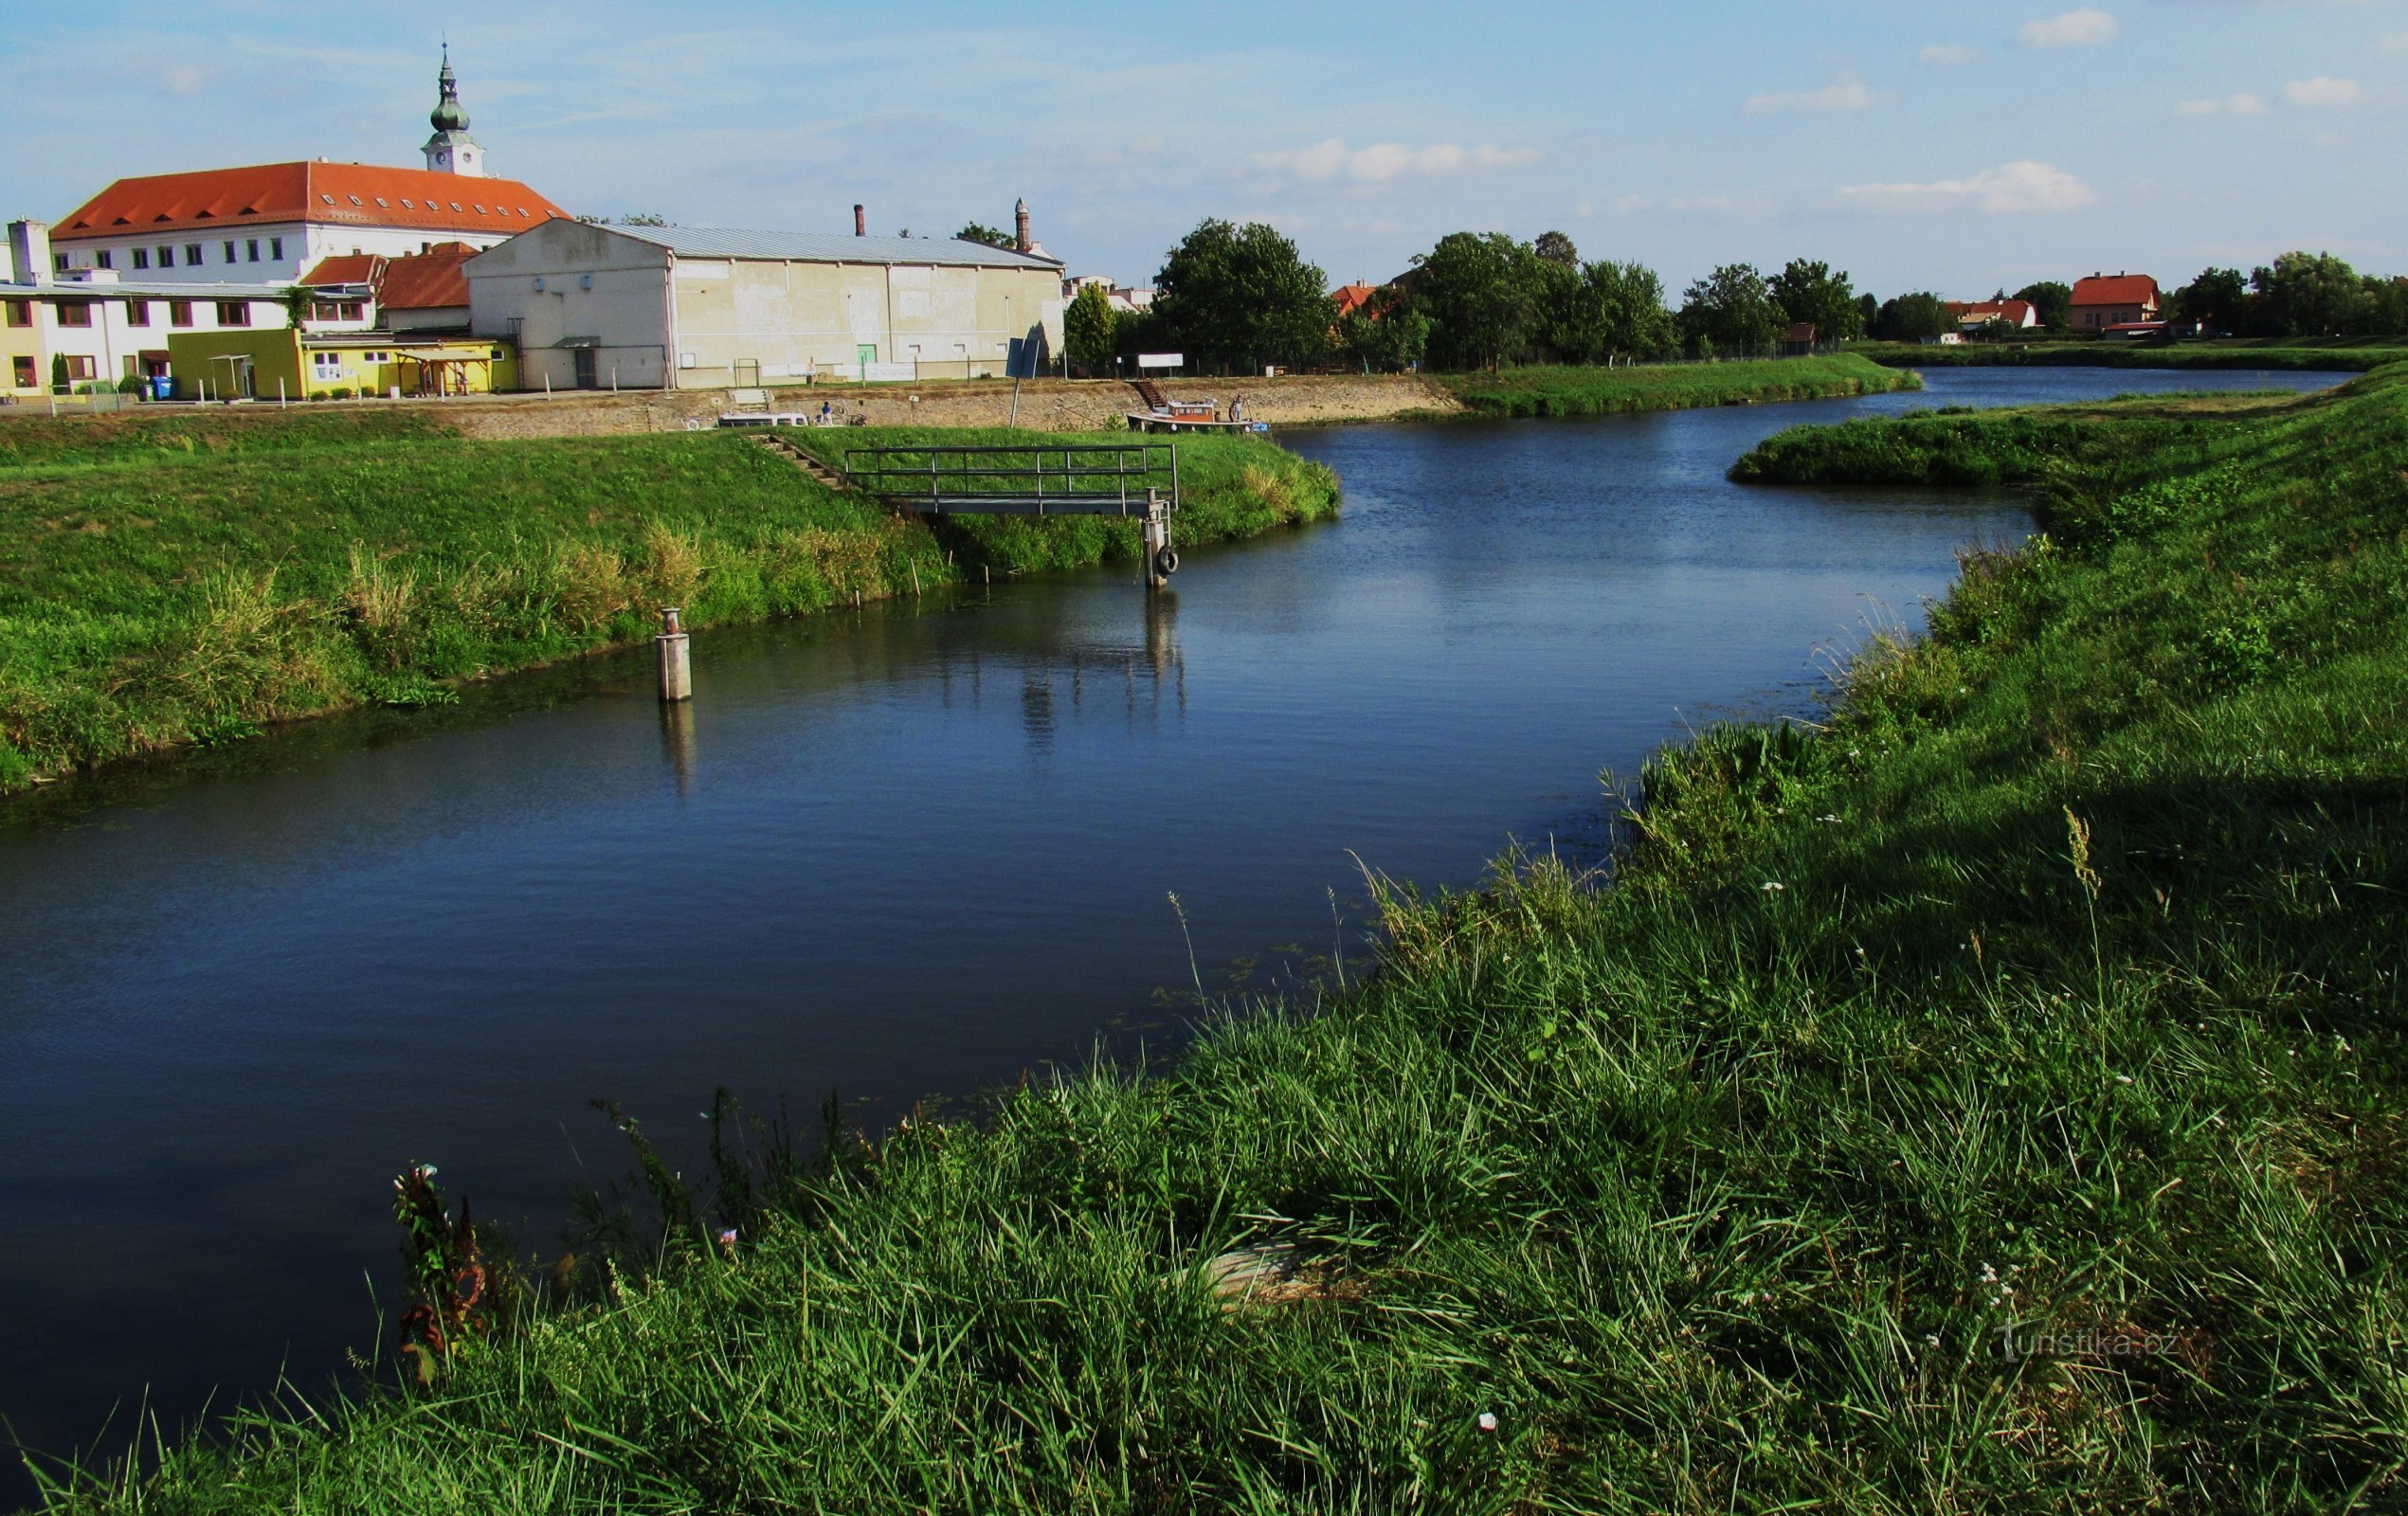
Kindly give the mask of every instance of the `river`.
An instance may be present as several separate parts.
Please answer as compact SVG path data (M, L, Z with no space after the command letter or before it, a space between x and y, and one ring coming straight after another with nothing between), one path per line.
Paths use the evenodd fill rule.
M210 1394L258 1396L283 1371L314 1388L389 1328L391 1175L421 1159L534 1247L552 1247L571 1187L622 1176L626 1154L587 1101L614 1098L682 1151L722 1081L757 1109L841 1092L884 1121L924 1094L957 1095L1112 1045L1170 1047L1194 988L1292 984L1366 932L1359 864L1426 883L1469 884L1509 841L1597 857L1612 821L1598 778L1717 715L1806 711L1868 626L1915 623L1964 547L2019 540L2029 517L2008 494L1740 489L1722 471L1771 429L1921 406L2023 403L2147 389L2325 387L2337 376L1980 369L1935 371L1925 394L1574 421L1374 424L1291 433L1282 442L1336 468L1348 493L1337 523L1188 556L1172 592L1150 604L1130 569L1095 570L823 619L697 636L693 707L664 722L641 651L477 688L454 710L322 721L198 763L67 785L0 808L0 1415L29 1446L63 1452L143 1394L173 1427Z

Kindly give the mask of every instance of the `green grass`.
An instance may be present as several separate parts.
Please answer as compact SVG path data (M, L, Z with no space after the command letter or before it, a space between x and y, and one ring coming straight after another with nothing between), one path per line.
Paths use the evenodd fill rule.
M228 418L208 414L130 423L27 422L0 427L0 791L113 759L240 738L279 721L359 705L443 702L456 681L535 665L650 635L656 606L678 603L696 627L788 615L975 578L1134 556L1137 528L1083 521L916 523L818 485L742 435L715 433L508 442L464 442L401 412ZM1258 440L1215 439L1182 444L1189 481L1176 539L1184 546L1326 514L1337 501L1329 473Z
M172 1443L150 1473L60 1493L60 1511L1815 1511L1827 1512L2397 1509L2408 1453L2408 1151L2401 986L2408 889L2408 380L2378 374L2328 400L2236 414L2217 428L2137 441L2113 477L2073 460L2053 479L2060 512L2116 528L1973 557L1923 641L1874 641L1822 727L1714 729L1648 766L1634 841L1610 888L1511 859L1476 895L1387 894L1382 972L1314 1001L1227 1007L1171 1071L1095 1071L1004 1094L983 1122L917 1124L760 1187L729 1182L669 1230L664 1263L468 1341L436 1384L251 1416L223 1440ZM1194 1271L1223 1249L1267 1239L1294 1245L1305 1267L1271 1296L1223 1310ZM726 1222L742 1239L725 1253L697 1236ZM426 1154L473 1178L475 1155Z
M1841 397L1920 388L1920 380L1849 355L1823 357L1622 368L1531 367L1484 373L1432 375L1432 379L1476 412L1507 416L1568 416Z
M2284 370L2363 371L2408 357L2408 344L2397 337L2324 339L2188 341L2173 344L2131 343L2109 339L1996 344L1984 342L1946 346L1868 342L1850 345L1849 352L1881 365L1903 368L2019 366Z

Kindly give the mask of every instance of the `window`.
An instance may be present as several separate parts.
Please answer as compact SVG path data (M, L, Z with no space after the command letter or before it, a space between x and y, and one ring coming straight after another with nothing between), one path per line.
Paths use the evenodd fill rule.
M56 305L57 322L60 327L89 328L92 324L91 302L80 300L62 300Z
M216 317L219 327L248 327L251 323L250 303L241 300L216 301Z
M237 262L236 244L233 241L227 241L223 244L224 261L228 263Z
M97 361L91 354L65 354L64 359L66 376L70 382L89 382L97 377Z
M362 352L361 359L364 364L374 365L382 365L390 361L390 355L387 352L379 351Z
M270 242L270 259L281 262L284 257L283 239L280 237L271 237Z
M356 208L364 206L361 197L355 194L352 194L347 197L352 205Z
M406 209L414 209L415 208L412 200L408 198L403 198L400 203L402 208Z
M261 245L258 239L250 239L245 243L246 262L259 262L261 258Z
M190 328L193 324L192 302L184 300L171 300L169 304L170 321L171 326L178 328Z
M155 250L156 264L159 268L165 269L174 267L174 248L169 244L161 244Z
M70 266L67 254L58 252L54 257L55 271L62 273L67 272Z
M184 262L187 266L200 266L204 261L204 248L200 244L184 244Z
M31 305L27 299L8 299L6 303L6 321L8 326L18 328L32 326Z
M340 353L327 352L319 352L312 353L312 377L320 382L330 382L343 377L346 372Z
M151 253L148 247L135 247L132 252L134 269L143 270L150 268Z
M110 249L101 249L95 254L95 266L101 269L110 269L114 267L113 253Z
M23 355L12 358L12 386L17 388L34 388L37 383L34 358Z
M382 196L374 197L376 205L381 208L389 208L389 202Z
M148 327L151 323L150 301L142 298L129 298L126 302L127 324L132 327Z

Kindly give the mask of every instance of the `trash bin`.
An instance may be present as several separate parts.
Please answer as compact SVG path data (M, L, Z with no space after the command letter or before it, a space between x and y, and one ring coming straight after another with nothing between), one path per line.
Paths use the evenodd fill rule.
M165 401L174 399L174 382L171 374L154 374L149 381L150 397L154 400Z

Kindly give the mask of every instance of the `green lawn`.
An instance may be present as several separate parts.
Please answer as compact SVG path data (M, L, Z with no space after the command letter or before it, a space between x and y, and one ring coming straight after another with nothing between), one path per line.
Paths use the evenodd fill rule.
M699 626L790 614L953 582L985 570L1018 572L1134 555L1136 527L1078 521L920 523L820 486L741 434L718 432L512 442L465 442L406 411L0 424L0 790L114 758L245 736L275 721L366 703L420 704L448 699L450 682L534 665L650 635L656 606L678 603ZM1326 514L1337 501L1329 473L1258 440L1213 439L1182 444L1190 484L1178 539L1184 545Z
M2375 1510L2408 1500L2408 1206L2401 948L2408 928L2408 379L2379 373L2331 396L2052 453L2046 534L2016 553L1976 553L1924 640L1867 645L1820 727L1711 729L1633 777L1646 802L1611 885L1514 858L1476 895L1387 894L1381 972L1313 1000L1222 1008L1175 1070L1100 1071L1008 1092L982 1122L935 1123L688 1185L653 1174L670 1223L651 1243L516 1284L511 1312L467 1319L433 1384L246 1420L227 1446L184 1442L154 1470L57 1501L90 1511L1817 1511ZM1198 1266L1257 1242L1294 1248L1295 1275L1243 1304L1215 1299ZM472 1180L476 1154L425 1154Z

